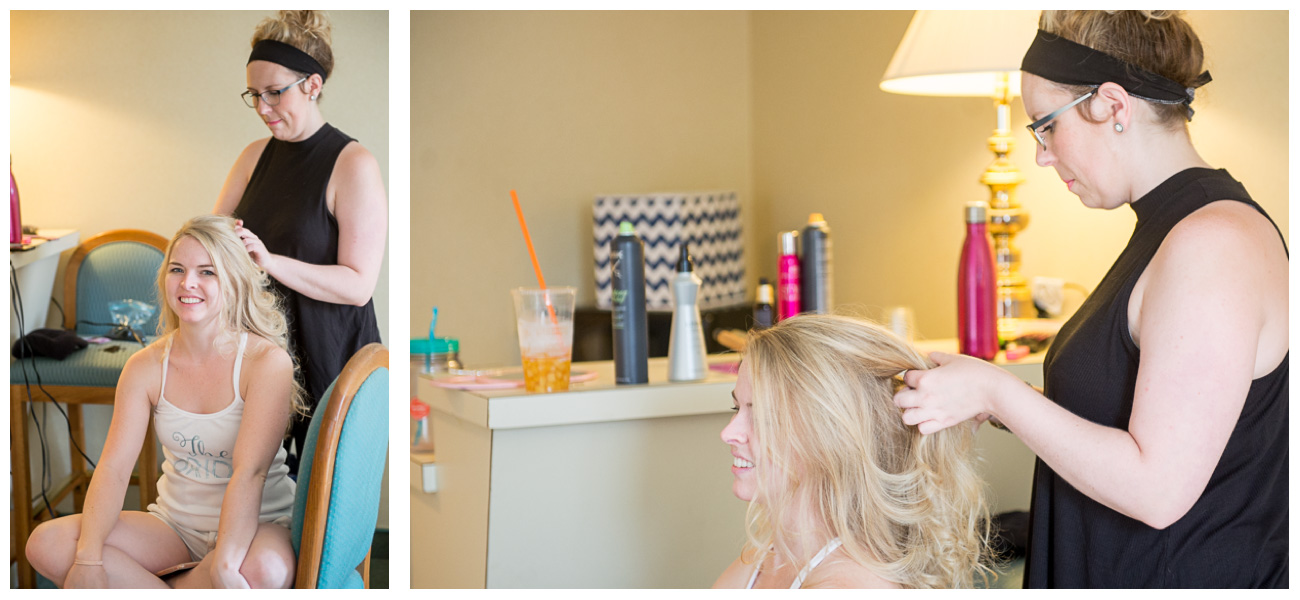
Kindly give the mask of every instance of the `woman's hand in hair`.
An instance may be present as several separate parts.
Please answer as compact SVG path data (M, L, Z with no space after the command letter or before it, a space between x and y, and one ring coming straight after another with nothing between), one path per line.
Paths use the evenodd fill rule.
M253 261L265 270L270 271L266 262L271 260L272 256L258 236L243 226L243 220L236 220L235 234L240 238Z
M905 424L916 426L922 434L929 434L975 418L974 427L991 416L996 416L995 401L1006 385L1020 383L1017 378L989 363L970 357L933 351L929 356L938 366L928 370L909 370L903 375L906 386L894 395L894 403L905 411L902 417Z

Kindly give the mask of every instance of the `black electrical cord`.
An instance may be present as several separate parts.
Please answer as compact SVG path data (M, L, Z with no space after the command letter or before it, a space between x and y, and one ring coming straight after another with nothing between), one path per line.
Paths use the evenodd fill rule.
M56 516L47 494L51 476L49 470L47 444L43 434L43 426L41 420L36 415L31 388L31 381L27 373L28 364L24 359L21 366L30 413L37 426L38 437L41 442L42 470L41 487L41 495L51 516ZM37 383L37 387L49 400L64 417L69 440L78 453L90 466L92 470L98 465L77 442L71 428L70 418L62 406L52 394L45 389L35 362L31 361L31 368ZM15 268L11 261L11 301L16 309L20 335L20 340L26 356L34 357L35 353L25 335L25 312ZM42 406L42 413L46 410Z
M40 420L36 414L30 388L30 382L26 370L26 362L20 361L24 379L24 385L27 392L28 408L36 427L41 455L40 495L45 504L46 509L52 518L57 516L48 497L49 478L48 467L47 446L43 433L43 427ZM23 333L25 329L24 309L15 268L10 261L11 277L11 305L16 308L17 319L19 328L20 342L29 353L30 345ZM31 502L30 498L19 499L15 497L14 501ZM33 363L33 372L35 368Z
M92 460L76 441L71 429L70 419L62 406L49 391L45 389L34 361L31 366L36 379L38 388L60 412L64 417L70 440L76 450L90 465L92 469L96 467L96 461ZM11 273L15 292L18 297L17 305L19 309L20 331L24 330L22 322L25 318L22 314L23 307L16 277L11 263ZM26 356L35 356L34 352L24 336L22 340ZM25 383L28 393L29 403L31 400L30 384L26 376L26 362L23 366Z
M129 324L115 323L100 323L83 320L78 320L78 324L83 324L95 326L112 327L115 334L117 329L125 329L131 336L135 340L143 347L147 346L140 335Z
M66 314L60 302L51 296L50 301L59 309L60 315L59 323L62 323L66 321Z

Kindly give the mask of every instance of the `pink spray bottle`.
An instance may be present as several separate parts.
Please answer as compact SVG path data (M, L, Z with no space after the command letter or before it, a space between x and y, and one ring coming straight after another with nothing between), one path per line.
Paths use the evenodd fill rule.
M778 314L778 321L799 314L801 310L801 297L800 293L801 283L800 263L797 251L798 247L798 236L799 232L796 230L779 233L778 298L777 310Z

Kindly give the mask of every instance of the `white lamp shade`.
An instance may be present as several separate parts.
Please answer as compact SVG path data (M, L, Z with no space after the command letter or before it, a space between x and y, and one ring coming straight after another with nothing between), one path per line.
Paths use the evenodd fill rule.
M995 96L1001 73L1008 73L1012 97L1020 94L1019 66L1038 28L1039 11L942 11L917 11L890 63L880 84L882 90L893 93L941 96Z

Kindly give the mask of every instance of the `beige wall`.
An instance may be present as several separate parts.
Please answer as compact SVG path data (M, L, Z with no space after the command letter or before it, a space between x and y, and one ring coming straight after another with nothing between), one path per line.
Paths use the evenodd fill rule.
M237 96L245 89L245 67L255 24L275 11L217 12L12 12L10 18L10 152L23 203L23 222L42 227L80 229L82 239L112 228L140 228L170 237L188 217L210 212L228 171L244 146L269 134L258 118ZM336 64L321 103L324 118L364 144L377 158L388 188L388 16L387 12L331 12ZM373 296L381 335L391 345L394 341L388 332L388 253ZM98 454L111 415L107 407L87 408L88 451ZM67 472L66 437L57 418L48 421L55 478ZM379 526L388 527L386 491ZM50 310L52 325L59 319L57 310Z
M479 368L518 361L507 289L535 283L507 194L517 187L550 285L577 285L580 304L592 304L590 203L596 193L732 187L741 193L745 217L749 282L775 274L776 231L801 227L812 210L826 214L834 233L836 299L841 309L872 316L892 304L914 307L920 336L938 338L955 336L955 268L963 234L960 209L967 200L988 198L978 179L991 157L984 144L996 122L991 99L905 96L883 93L877 85L911 18L911 12L752 12L748 13L412 13L412 330L422 335L431 305L442 306L440 334L462 338L462 362ZM1287 13L1190 11L1188 17L1201 34L1215 81L1199 92L1191 134L1206 160L1236 175L1288 233ZM1027 178L1018 196L1031 213L1031 225L1019 238L1025 276L1054 276L1092 289L1132 233L1133 212L1086 210L1050 169L1037 168L1020 101L1012 107L1013 159ZM1070 292L1068 305L1077 305L1082 296Z
M748 13L741 12L489 12L412 12L411 165L411 326L414 334L427 331L431 306L440 306L438 333L462 339L461 360L468 366L497 366L519 361L509 288L537 285L508 192L517 189L547 284L577 286L579 305L594 305L591 206L597 194L728 189L738 191L747 227L753 214L750 167L750 74Z
M935 98L884 93L877 85L912 16L909 12L753 13L753 166L760 250L757 265L775 265L774 232L801 226L809 211L824 212L834 232L836 302L871 316L890 304L913 306L920 334L932 338L955 337L955 268L964 232L960 209L967 200L987 199L987 190L977 179L992 158L984 142L996 124L992 101L975 98ZM1228 169L1272 215L1285 234L1288 230L1288 33L1286 13L1190 11L1189 19L1202 37L1214 82L1199 91L1190 133L1208 163ZM1020 101L1012 106L1012 129L1017 141L1012 158L1027 179L1017 196L1031 214L1031 226L1019 236L1024 274L1060 277L1092 289L1128 240L1135 219L1127 206L1110 212L1086 209L1051 170L1034 165L1034 146Z
M13 170L22 195L24 222L42 227L79 229L83 238L113 228L141 228L170 237L187 218L211 211L222 184L236 157L246 145L269 134L259 118L237 96L245 89L245 67L255 24L275 11L213 12L49 12L12 11L10 23L11 77L10 141ZM332 12L336 66L320 104L326 119L365 145L377 158L386 179L388 171L388 14L379 12ZM388 261L386 256L374 297L381 334L388 341Z

